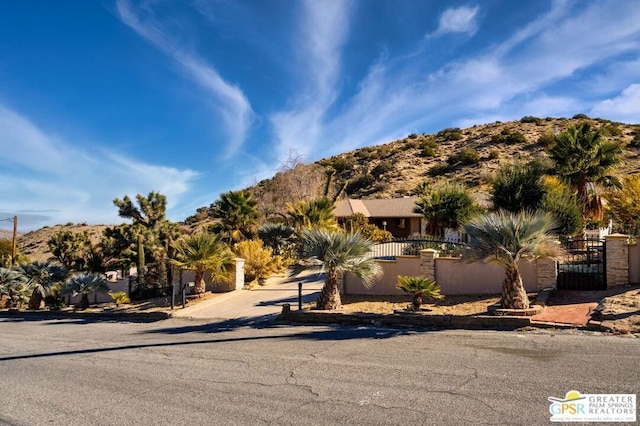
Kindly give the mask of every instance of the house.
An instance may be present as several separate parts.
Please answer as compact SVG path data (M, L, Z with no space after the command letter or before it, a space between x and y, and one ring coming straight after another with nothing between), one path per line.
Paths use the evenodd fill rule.
M339 221L359 212L369 219L369 222L381 229L389 231L395 237L407 237L413 234L417 234L424 233L424 220L422 214L413 212L416 205L417 197L402 197L404 198L382 199L343 199L336 202L336 207L333 213Z

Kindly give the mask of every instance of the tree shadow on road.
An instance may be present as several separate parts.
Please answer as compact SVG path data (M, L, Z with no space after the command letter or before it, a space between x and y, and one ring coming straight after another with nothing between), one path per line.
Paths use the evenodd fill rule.
M183 341L174 341L111 346L30 354L0 356L0 363L17 360L47 358L53 357L103 353L150 348L179 347L199 345L207 345L237 342L271 340L286 342L291 340L336 341L359 339L385 339L395 337L428 333L435 330L401 329L329 325L321 326L303 326L294 328L290 326L275 324L271 322L256 322L256 318L242 318L211 323L164 328L141 332L141 334L164 334L171 335L195 333L215 336L207 339L198 339ZM272 330L268 334L246 335L224 337L228 332L247 327Z

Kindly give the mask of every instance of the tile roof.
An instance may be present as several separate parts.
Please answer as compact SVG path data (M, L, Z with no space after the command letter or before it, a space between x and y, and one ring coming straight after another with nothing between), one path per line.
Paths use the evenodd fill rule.
M337 201L334 213L336 217L346 217L356 213L362 213L365 217L380 218L395 218L422 217L421 214L413 212L418 197L405 197L404 198L382 199L344 199Z

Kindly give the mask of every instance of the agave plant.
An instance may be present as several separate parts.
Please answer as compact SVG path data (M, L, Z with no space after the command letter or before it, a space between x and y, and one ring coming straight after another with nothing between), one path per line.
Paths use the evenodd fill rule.
M109 293L109 288L105 277L100 274L80 272L72 275L66 282L61 291L61 294L66 295L68 294L74 297L81 294L81 300L78 306L81 309L85 309L89 307L89 302L88 295L94 292Z
M412 296L412 308L414 311L418 311L423 303L424 299L442 299L445 297L440 292L440 287L432 280L425 277L415 276L398 276L398 282L396 287Z

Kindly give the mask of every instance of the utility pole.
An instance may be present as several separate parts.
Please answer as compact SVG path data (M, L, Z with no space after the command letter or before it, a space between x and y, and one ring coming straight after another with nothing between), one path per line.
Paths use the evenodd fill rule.
M12 266L14 266L16 262L17 250L17 230L18 218L16 214L13 218L13 231L12 252Z

